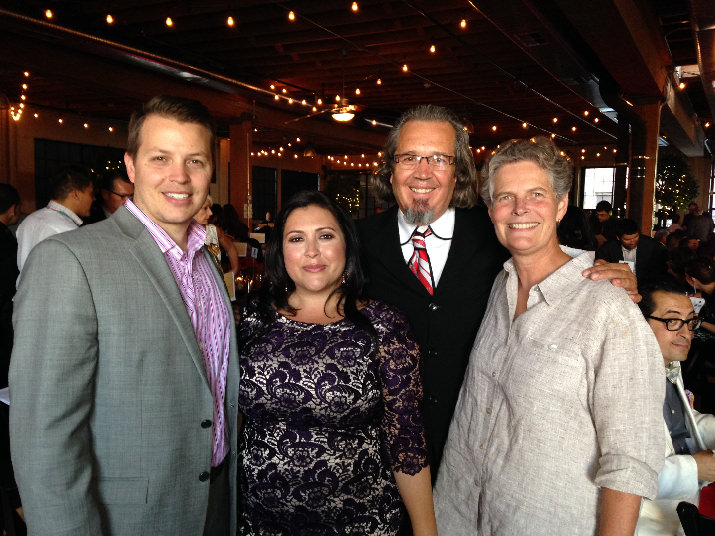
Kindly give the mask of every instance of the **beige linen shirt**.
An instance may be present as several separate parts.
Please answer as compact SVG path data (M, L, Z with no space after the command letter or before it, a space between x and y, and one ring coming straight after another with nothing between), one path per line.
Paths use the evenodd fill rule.
M664 396L662 365L658 343L644 318L623 289L614 287L607 281L590 281L580 273L593 265L593 252L586 252L566 264L530 290L526 311L513 321L516 304L518 277L512 260L507 261L494 284L485 317L477 336L452 423L435 490L435 505L440 535L596 535L600 508L600 486L652 498L657 494L658 473L663 463L662 407Z

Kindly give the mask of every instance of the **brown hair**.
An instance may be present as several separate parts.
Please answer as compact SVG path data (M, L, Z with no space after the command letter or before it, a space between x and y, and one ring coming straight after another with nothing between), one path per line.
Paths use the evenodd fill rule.
M146 117L152 114L185 123L196 123L205 126L210 135L210 143L212 160L216 141L216 129L214 120L206 107L197 100L171 96L158 96L153 98L132 114L129 124L126 151L134 160L141 142L141 130Z

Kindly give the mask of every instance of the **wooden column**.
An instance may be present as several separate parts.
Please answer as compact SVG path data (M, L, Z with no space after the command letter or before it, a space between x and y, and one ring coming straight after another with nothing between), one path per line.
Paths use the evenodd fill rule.
M239 122L230 125L230 162L229 185L229 201L236 209L243 222L250 226L250 221L252 217L252 170L250 153L252 145L253 123L248 114L244 114L239 118Z
M645 123L644 132L633 132L632 152L628 193L628 217L635 220L644 235L652 236L653 216L655 208L655 201L654 196L657 161L661 103L659 102L635 105L636 112L641 116ZM635 139L636 135L642 139Z

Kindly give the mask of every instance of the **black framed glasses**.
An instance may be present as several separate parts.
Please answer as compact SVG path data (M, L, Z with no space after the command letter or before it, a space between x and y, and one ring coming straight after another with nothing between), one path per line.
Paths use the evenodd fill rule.
M128 198L132 197L133 194L121 194L110 189L106 189L105 187L105 190L121 198L123 201L127 199Z
M455 156L438 154L427 156L422 156L406 153L404 154L399 154L394 156L394 162L400 164L403 168L410 169L416 168L421 162L424 158L430 166L438 170L443 171L449 168L449 166L454 165Z
M700 327L702 323L702 319L695 317L687 320L676 318L662 318L651 316L650 315L645 317L651 319L664 323L667 331L678 331L682 328L684 324L687 324L689 330L692 331L696 330Z

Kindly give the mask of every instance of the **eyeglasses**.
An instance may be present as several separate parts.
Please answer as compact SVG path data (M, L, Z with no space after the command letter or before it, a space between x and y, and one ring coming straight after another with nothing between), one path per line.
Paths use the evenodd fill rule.
M667 319L651 316L650 315L645 317L651 319L664 323L667 330L672 332L678 331L682 328L684 324L687 324L689 330L692 331L697 330L701 325L702 319L695 317L688 320L685 320L677 318L669 318Z
M443 171L449 168L449 166L454 165L455 156L437 154L429 156L420 156L412 154L400 154L394 156L394 162L401 165L404 169L415 169L421 162L424 158L430 166L438 170Z
M107 191L119 197L123 200L125 200L130 197L132 197L132 194L121 194L110 189L104 189Z

